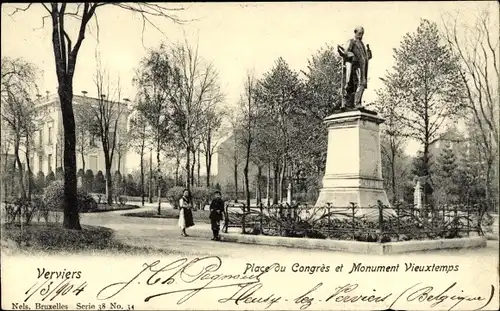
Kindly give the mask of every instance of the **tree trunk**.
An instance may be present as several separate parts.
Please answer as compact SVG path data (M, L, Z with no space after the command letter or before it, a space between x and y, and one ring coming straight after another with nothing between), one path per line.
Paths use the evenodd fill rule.
M117 169L120 173L121 171L121 159L122 155L121 152L118 152L118 157L117 161L118 160L117 165Z
M283 163L280 169L280 173L279 188L279 201L282 202L283 202L283 188L285 175L286 165L286 159L287 158L283 157Z
M392 197L393 205L396 204L397 198L396 192L395 169L395 163L396 151L394 147L394 145L392 145L391 148L391 154L392 152L391 159L391 184L393 195ZM391 143L394 144L394 142Z
M178 154L176 157L176 162L175 179L175 186L178 186L179 184L179 176L180 162L180 158Z
M144 177L144 147L142 144L140 154L140 175L141 173L140 182L141 200L141 205L144 206L145 204L145 197L144 184L145 186Z
M249 175L249 164L250 158L251 140L251 136L249 132L248 135L248 140L246 146L246 154L244 171L245 185L245 191L247 206L248 211L250 211L250 193L249 178L248 173Z
M211 167L212 154L211 153L211 131L209 130L207 137L206 153L205 158L206 156L206 184L207 188L210 187L210 183Z
M249 185L248 168L248 158L247 158L244 170L245 186L246 204L248 212L250 209L250 189Z
M429 153L429 146L426 142L424 145L423 162L424 167L424 171L426 175L426 180L424 185L423 198L423 204L424 208L428 209L428 193L427 193L430 181L429 162L429 157L428 159Z
M238 173L237 171L238 165L236 157L234 159L234 177L235 193L234 202L237 203L238 203Z
M27 179L27 197L31 202L32 194L32 181L33 183L32 176L31 168L30 164L29 157L30 150L28 146L29 144L28 140L26 146L26 158L27 174L28 178Z
M195 173L194 175L196 163L196 149L194 148L192 148L192 153L193 159L190 170L191 174L191 186L193 186L194 188L195 182L195 177L194 179Z
M81 154L82 164L82 168L85 173L85 159L83 151Z
M10 194L11 196L15 196L17 194L15 193L17 189L15 187L14 182L10 190ZM13 166L13 174L12 172L13 176L12 175L13 179L15 178L16 170L16 163L17 165L16 160L18 159L14 159Z
M111 164L109 160L105 159L105 165L106 185L106 189L107 203L108 205L112 205L113 201L113 186L111 170Z
M262 168L259 164L258 169L257 175L257 179L256 186L257 184L256 191L257 207L259 207L262 201L261 186Z
M76 147L75 124L72 99L73 98L72 87L72 78L65 77L62 81L59 81L59 88L58 90L61 108L64 132L64 147L63 151L64 157L63 161L64 165L64 218L63 225L65 228L72 229L81 230L78 211L77 200L76 157Z
M267 171L267 198L266 196L267 203L266 201L268 208L270 205L270 178L271 170L270 163L268 163L267 168L268 168Z
M186 171L186 187L189 192L191 188L190 169L190 157L191 151L190 144L189 141L186 147L186 163L185 167Z
M278 202L278 187L279 169L279 165L276 161L274 164L274 168L273 185L273 191L274 189L273 198L273 204L277 204Z
M16 160L17 165L19 168L18 176L19 190L19 195L22 199L26 199L26 191L24 185L24 174L20 157L19 152L19 141L17 138L14 147L14 152Z
M493 158L492 160L490 155L487 161L486 174L485 179L486 185L485 189L486 209L487 210L491 211L492 204L491 193L492 193L491 188L491 174Z
M2 182L3 184L4 198L4 202L8 196L8 187L10 176L9 172L8 171L8 151L10 148L10 144L6 146L4 157L4 174Z
M200 153L200 149L198 148L197 154L198 152L197 159L198 159L197 164L197 187L200 187L200 170L201 166L200 161L201 163L200 158L201 160Z
M160 161L160 143L158 140L157 155L157 177L156 179L157 183L158 203L157 212L159 216L161 213L161 197L162 185L161 180Z
M152 194L152 179L153 175L152 170L152 151L150 148L150 153L149 170L148 188L148 201L149 203L153 203Z

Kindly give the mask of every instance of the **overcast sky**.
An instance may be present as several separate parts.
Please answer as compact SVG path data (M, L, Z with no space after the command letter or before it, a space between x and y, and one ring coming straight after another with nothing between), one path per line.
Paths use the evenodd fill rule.
M186 10L179 13L179 17L187 20L196 19L183 26L177 25L167 19L152 19L167 37L152 27L147 27L146 32L142 37L142 18L124 10L111 6L98 7L97 13L100 32L98 42L96 36L95 21L83 44L78 60L74 83L74 93L79 94L85 89L91 97L96 95L96 89L93 83L93 76L95 72L95 52L97 48L101 54L101 60L112 75L120 76L123 97L134 98L135 92L132 83L134 70L145 53L145 48L155 47L162 41L176 42L186 37L193 45L198 41L200 54L203 58L214 63L219 72L221 85L226 94L226 105L234 105L242 90L246 70L253 69L258 77L272 67L275 60L281 55L294 70L305 69L309 57L326 44L343 44L353 36L353 29L359 24L365 27L365 43L370 44L374 56L370 64L368 89L363 98L368 102L374 99L375 89L381 87L380 77L392 66L392 52L399 44L405 34L416 30L422 17L440 23L442 13L459 13L461 22L473 21L475 12L490 6L498 30L498 6L493 2L479 1L467 2L420 2L296 3L204 3L184 5ZM47 14L40 4L34 4L27 12L19 12L12 17L8 15L12 10L12 4L3 4L2 9L2 56L21 57L37 65L43 72L40 84L42 94L56 92L57 85L51 39L50 19L46 19L45 27L35 30L42 26L42 16ZM77 29L71 28L70 36L76 39ZM408 152L416 151L417 145L411 145Z

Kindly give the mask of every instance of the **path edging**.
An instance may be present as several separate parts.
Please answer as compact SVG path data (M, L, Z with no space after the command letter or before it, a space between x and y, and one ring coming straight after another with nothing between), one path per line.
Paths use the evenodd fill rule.
M486 247L487 243L486 237L471 237L451 239L427 240L417 240L396 242L380 243L340 240L297 238L292 238L272 236L249 235L237 234L226 234L221 234L224 241L237 243L287 247L349 252L356 253L381 254L379 255L390 254L434 250L449 249L472 248Z

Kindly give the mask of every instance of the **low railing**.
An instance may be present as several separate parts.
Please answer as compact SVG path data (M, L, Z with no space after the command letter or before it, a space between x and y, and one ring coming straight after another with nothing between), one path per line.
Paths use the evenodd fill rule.
M231 227L241 228L244 233L294 237L303 237L326 238L378 242L436 238L452 238L470 234L474 232L483 236L482 223L484 212L484 207L480 205L453 204L416 208L410 205L397 205L393 207L384 206L380 202L376 205L365 208L360 208L353 204L347 207L339 207L327 206L318 208L305 205L290 206L286 204L277 204L269 207L261 205L249 209L243 204L226 204L224 231Z

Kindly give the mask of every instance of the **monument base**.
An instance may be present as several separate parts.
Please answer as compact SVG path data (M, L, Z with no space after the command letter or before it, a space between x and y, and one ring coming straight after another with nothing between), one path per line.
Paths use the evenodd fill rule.
M388 198L386 192L382 189L350 188L322 188L320 191L316 204L317 207L326 206L329 204L334 207L350 207L353 202L359 207L367 208L376 206L378 201L381 201L384 205L388 206L389 204Z
M342 208L350 207L354 202L358 208L364 209L376 206L378 201L389 207L388 197L384 189L381 166L380 137L379 126L384 120L374 112L364 109L353 110L338 112L326 118L325 122L328 126L328 144L326 165L322 188L315 206L320 207L332 206Z

